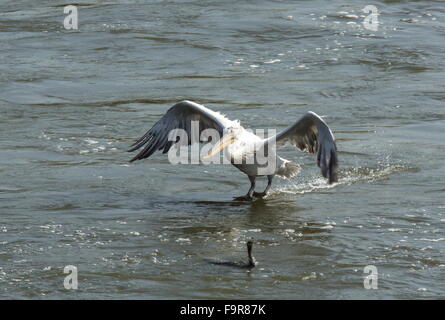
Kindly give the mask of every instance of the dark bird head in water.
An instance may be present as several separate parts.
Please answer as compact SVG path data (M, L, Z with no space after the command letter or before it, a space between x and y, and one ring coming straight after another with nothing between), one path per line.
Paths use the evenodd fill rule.
M247 244L248 262L242 261L237 262L229 261L207 261L209 262L216 265L222 265L235 267L240 268L250 268L248 269L255 267L257 263L255 259L252 255L252 253L253 241L248 241Z
M252 255L252 251L253 241L249 241L247 242L248 260L248 265L249 267L253 267L256 266L256 262L257 263L255 259Z

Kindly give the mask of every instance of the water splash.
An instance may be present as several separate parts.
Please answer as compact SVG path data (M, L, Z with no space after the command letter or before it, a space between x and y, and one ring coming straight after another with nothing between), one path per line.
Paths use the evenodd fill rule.
M288 180L288 185L277 188L271 193L279 193L302 194L308 193L320 190L329 189L333 188L339 185L348 185L361 182L371 182L388 179L390 175L407 171L416 172L420 169L411 166L400 164L384 164L373 167L364 167L346 168L342 170L339 170L339 182L329 185L324 178L320 177L313 178L308 181L299 183L295 183L291 180Z

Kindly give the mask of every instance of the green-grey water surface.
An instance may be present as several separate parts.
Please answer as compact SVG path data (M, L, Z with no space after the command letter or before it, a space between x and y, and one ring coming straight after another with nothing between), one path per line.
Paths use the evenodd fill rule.
M2 0L0 10L0 298L7 299L354 299L444 298L445 260L445 161L445 63L445 3L441 1L243 1L180 1L88 0L78 4L79 30L65 30L63 7L68 1ZM141 162L129 163L128 146L155 123L172 104L183 99L193 100L241 121L244 127L284 129L309 109L323 116L337 138L340 164L339 183L329 187L321 177L313 156L286 146L279 155L302 165L301 175L289 180L275 180L270 197L252 202L234 202L231 198L245 193L249 186L248 178L229 165L171 165L162 153ZM254 255L260 264L252 271L208 264L205 259L244 259L246 240L255 238ZM378 31L365 30L363 8L371 3L380 11ZM65 290L63 268L69 264L78 267L79 290ZM364 269L368 264L378 267L378 290L363 288Z

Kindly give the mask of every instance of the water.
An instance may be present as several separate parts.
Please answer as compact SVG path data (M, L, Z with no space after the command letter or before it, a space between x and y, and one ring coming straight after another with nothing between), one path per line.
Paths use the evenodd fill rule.
M443 298L445 269L444 104L445 100L444 67L445 5L441 1L380 1L372 3L380 10L379 28L376 32L363 28L365 0L347 4L341 1L160 1L88 0L79 5L79 31L63 29L63 1L1 1L0 8L0 298L52 298L75 299L94 298L195 299L212 298L251 299L374 299ZM232 198L246 193L249 179L232 166L170 165L165 155L157 154L145 161L129 164L128 146L145 131L172 105L183 99L193 100L240 120L245 127L283 129L309 109L323 116L337 137L340 163L339 183L328 187L316 167L314 157L287 146L279 155L302 164L302 174L290 180L275 180L270 197L249 203L232 202ZM252 252L260 264L252 271L208 264L205 259L245 259L245 242L252 237L256 241ZM79 290L65 290L63 268L69 264L78 267ZM368 265L379 268L378 290L363 289L364 268Z

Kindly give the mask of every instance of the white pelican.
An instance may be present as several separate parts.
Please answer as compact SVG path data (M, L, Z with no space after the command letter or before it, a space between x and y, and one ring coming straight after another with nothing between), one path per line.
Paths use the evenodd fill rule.
M173 144L178 141L169 141L169 135L172 130L181 129L187 133L187 144L199 143L200 137L192 134L191 121L199 121L199 134L208 129L216 129L221 138L215 146L209 152L208 157L212 156L225 148L232 164L241 171L248 175L251 185L246 196L234 198L238 200L251 200L255 197L263 197L268 193L275 175L285 178L296 176L300 170L299 165L278 156L275 152L275 147L279 147L289 142L302 151L317 154L317 164L320 168L323 176L328 179L328 183L333 183L337 181L337 170L338 164L335 140L331 131L324 121L314 112L308 112L291 126L274 136L263 139L242 127L238 121L231 121L221 114L191 101L182 101L172 106L166 113L150 130L134 143L128 151L132 152L146 145L130 162L150 157L155 151L163 149L163 153L168 152ZM254 192L255 186L255 181L258 176L267 176L268 184L264 191L260 193ZM261 153L273 161L272 171L264 163L257 160L257 155Z

